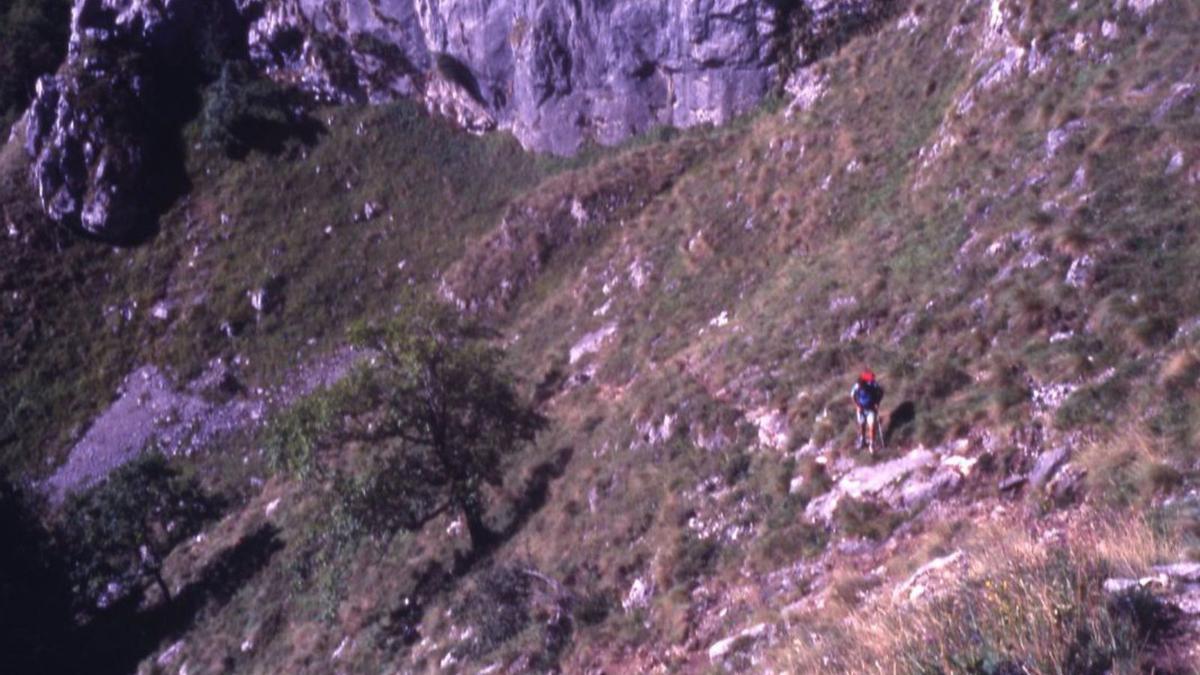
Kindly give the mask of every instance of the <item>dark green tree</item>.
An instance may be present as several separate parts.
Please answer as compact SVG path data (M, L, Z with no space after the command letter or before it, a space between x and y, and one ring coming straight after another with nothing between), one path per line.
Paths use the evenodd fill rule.
M448 503L462 511L474 548L485 548L495 542L496 534L487 524L482 486L502 484L502 459L530 444L545 421L520 396L511 377L502 364L502 351L486 342L477 327L463 321L453 307L413 296L405 301L401 312L382 324L361 324L352 329L352 339L359 345L376 351L382 363L372 374L373 384L384 406L378 434L391 440L396 452L408 461L382 461L383 475L371 481L364 491L367 506L386 509L391 501L388 496L404 492L396 486L416 475L422 485L444 485ZM420 472L413 472L414 459L419 459Z
M241 157L254 148L277 152L288 137L309 138L313 133L311 120L294 110L298 104L293 92L255 73L251 65L245 61L229 60L221 64L219 76L205 89L200 128L202 140L221 149L230 157Z
M217 514L217 503L195 481L170 465L161 453L151 450L113 472L100 484L86 491L70 496L64 505L61 522L72 559L72 576L77 588L93 601L100 598L107 584L115 581L128 588L150 580L160 588L166 601L172 598L162 572L164 558L181 542L197 533L206 522Z
M36 80L42 75L54 72L62 62L66 54L70 20L71 1L67 0L0 0L0 142L6 137L8 127L25 108L32 98Z

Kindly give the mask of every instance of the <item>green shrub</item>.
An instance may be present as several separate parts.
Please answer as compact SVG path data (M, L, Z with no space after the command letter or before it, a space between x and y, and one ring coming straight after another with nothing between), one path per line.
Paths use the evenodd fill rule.
M839 502L833 517L836 527L847 535L878 541L885 539L905 520L904 515L891 510L885 505L869 500L857 500L846 496Z
M200 136L203 141L221 149L228 155L234 157L243 155L254 146L275 150L290 131L305 132L305 121L293 112L299 103L293 93L270 80L254 73L251 64L239 61L226 61L221 65L220 76L205 90L200 122Z
M204 491L197 481L171 466L158 450L150 449L134 460L116 470L97 486L68 498L61 513L61 528L72 555L72 573L76 584L84 596L94 601L103 600L106 586L113 581L127 587L149 579L158 585L166 601L172 594L162 574L163 561L176 545L198 532L205 523L217 514L219 503Z
M344 596L349 565L359 546L362 530L357 521L340 505L334 503L316 516L296 545L297 555L291 559L288 566L293 592L313 603L316 615L321 621L332 622L337 616L337 611Z
M671 553L670 574L669 580L672 585L686 587L690 585L699 577L707 573L714 567L721 550L719 544L711 539L700 538L690 531L685 531L677 538Z
M317 451L324 445L329 444L336 432L342 429L345 399L340 396L340 389L320 391L302 399L272 419L263 432L263 440L270 469L275 473L282 473L303 479L313 476L319 469Z
M401 448L382 451L384 456L369 458L354 476L339 476L335 489L341 507L364 532L377 536L386 536L403 529L415 530L444 509L447 504L445 480L432 469L435 465L421 449L401 444Z

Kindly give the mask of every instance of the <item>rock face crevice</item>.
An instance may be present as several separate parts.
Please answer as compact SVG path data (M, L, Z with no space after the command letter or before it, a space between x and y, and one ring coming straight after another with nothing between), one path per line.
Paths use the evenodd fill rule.
M169 156L181 125L198 110L197 91L222 59L246 59L268 76L332 103L377 103L413 97L472 132L507 129L531 150L569 155L588 143L612 144L655 127L723 123L780 89L787 73L823 55L897 6L900 0L615 0L590 4L555 0L170 0L76 0L67 62L57 75L42 78L28 116L27 146L43 207L53 220L103 239L120 241L141 237L175 190L164 177L182 174L182 164Z

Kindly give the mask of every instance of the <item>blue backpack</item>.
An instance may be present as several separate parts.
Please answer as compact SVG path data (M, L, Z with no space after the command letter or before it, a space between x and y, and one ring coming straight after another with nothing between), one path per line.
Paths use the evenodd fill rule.
M860 382L855 391L855 401L857 405L864 408L873 406L876 402L876 398L875 385Z

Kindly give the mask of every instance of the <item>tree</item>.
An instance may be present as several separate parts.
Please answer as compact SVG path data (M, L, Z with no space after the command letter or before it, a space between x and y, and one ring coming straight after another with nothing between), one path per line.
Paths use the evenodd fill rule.
M520 398L511 377L502 364L502 351L486 343L479 328L463 321L452 307L422 298L409 297L396 317L382 324L358 324L350 333L356 344L376 351L383 362L373 373L373 384L384 402L380 433L400 441L400 452L410 458L425 456L423 485L444 484L451 504L461 510L474 547L479 550L495 542L496 533L486 525L482 486L502 483L502 460L532 441L545 420ZM381 463L385 474L371 483L378 497L397 494L397 481L411 475L411 462L393 461ZM382 507L381 499L367 499Z
M72 554L72 575L77 586L93 601L102 598L108 584L115 582L126 588L150 580L160 588L166 601L170 601L171 595L162 573L163 560L179 543L198 532L205 522L216 515L217 504L195 481L170 465L161 453L151 450L113 472L104 482L86 491L69 496L62 513L64 535Z
M306 142L314 141L318 124L297 110L299 102L293 91L279 85L269 79L256 74L248 61L228 60L221 64L219 76L205 89L200 128L201 139L211 145L218 147L230 157L242 157L252 149L279 152L288 138L296 138Z

